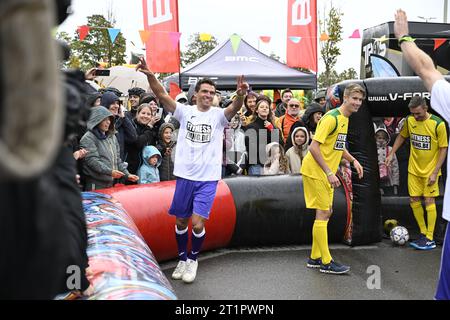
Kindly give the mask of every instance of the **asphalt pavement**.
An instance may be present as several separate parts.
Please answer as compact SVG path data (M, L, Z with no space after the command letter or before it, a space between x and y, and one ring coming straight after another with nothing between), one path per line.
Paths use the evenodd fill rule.
M429 251L419 251L408 246L396 247L387 239L370 246L351 247L343 245L331 245L330 249L334 259L351 267L351 271L345 275L322 274L316 269L310 269L305 266L310 250L310 246L297 246L221 249L200 254L197 278L194 283L188 284L171 279L171 274L178 261L174 260L160 263L161 268L171 283L179 300L305 300L312 299L316 300L331 299L335 300L346 299L373 300L433 300L439 270L441 246Z

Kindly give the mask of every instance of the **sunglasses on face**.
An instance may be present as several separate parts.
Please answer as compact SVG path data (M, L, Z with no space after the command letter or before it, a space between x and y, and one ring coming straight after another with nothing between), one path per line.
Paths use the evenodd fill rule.
M287 106L295 108L299 108L300 106L297 104L290 104Z

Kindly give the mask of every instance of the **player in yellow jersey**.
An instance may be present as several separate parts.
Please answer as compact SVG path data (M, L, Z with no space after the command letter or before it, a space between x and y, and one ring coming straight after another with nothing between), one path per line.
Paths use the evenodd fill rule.
M348 119L351 114L358 111L361 106L366 94L365 90L359 84L349 84L344 91L343 102L339 108L331 110L322 117L318 125L308 153L304 158L301 169L306 207L317 210L312 231L313 238L312 251L306 266L312 268L320 268L320 272L338 274L348 273L350 267L336 263L332 258L329 251L327 225L332 213L332 208L334 188L340 187L340 182L335 175L342 157L349 161L355 168L360 179L363 175L363 168L355 158L345 149L348 127Z
M411 148L408 166L408 190L410 197L410 204L415 218L419 226L421 235L418 240L409 243L411 246L420 250L430 250L436 247L435 241L433 239L434 229L437 216L435 201L435 197L439 196L438 178L441 174L440 170L445 160L448 145L446 128L444 121L440 118L428 112L428 107L425 100L419 96L415 96L411 100L409 104L411 115L406 118L405 123L400 133L396 139L391 153L386 160L386 164L390 165L394 154L407 138L410 138L410 144ZM424 197L425 205L427 213L427 225L425 224L424 215L424 211L421 202L421 197Z

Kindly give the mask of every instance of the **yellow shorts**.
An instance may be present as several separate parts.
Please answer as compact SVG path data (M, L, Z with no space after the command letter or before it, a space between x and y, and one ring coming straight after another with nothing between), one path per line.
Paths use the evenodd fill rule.
M436 181L432 186L428 186L428 178L420 177L410 173L408 173L408 192L411 197L417 197L421 196L428 197L435 197L439 196L439 185L438 187L439 176Z
M311 209L328 210L332 209L334 190L328 182L320 179L315 179L306 176L302 176L304 193L306 207Z

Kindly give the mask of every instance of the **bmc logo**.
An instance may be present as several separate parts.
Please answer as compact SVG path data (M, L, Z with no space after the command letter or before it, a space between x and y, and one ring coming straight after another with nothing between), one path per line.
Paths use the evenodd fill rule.
M293 3L292 8L292 25L307 25L312 21L310 0L297 0Z
M257 57L239 56L225 56L225 62L257 62L255 63L259 62Z
M150 26L169 21L171 21L173 18L170 5L171 0L149 0L151 1L147 1L148 19L148 25ZM164 4L164 13L163 10L163 2Z
M199 80L203 79L203 77L189 77L188 80L188 85L196 84L198 81ZM212 81L217 80L218 80L218 77L209 77L209 79L214 80Z

